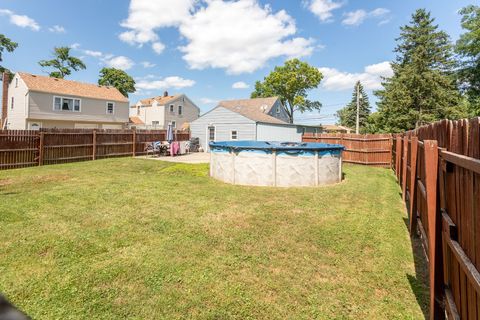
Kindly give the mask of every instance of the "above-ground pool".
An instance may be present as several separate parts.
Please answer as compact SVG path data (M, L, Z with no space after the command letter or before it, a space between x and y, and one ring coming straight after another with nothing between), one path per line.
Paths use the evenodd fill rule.
M345 146L334 144L310 143L271 142L263 141L225 141L209 143L211 155L210 162L210 176L222 181L233 184L246 185L287 187L300 186L317 186L340 182L342 178L342 152Z

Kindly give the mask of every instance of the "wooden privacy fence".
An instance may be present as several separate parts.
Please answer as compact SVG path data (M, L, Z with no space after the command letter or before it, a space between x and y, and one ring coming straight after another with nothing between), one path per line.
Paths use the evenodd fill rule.
M409 227L412 235L420 234L428 260L430 288L430 319L443 319L446 314L448 319L480 319L480 143L480 117L468 120L449 121L445 120L431 124L395 137L392 149L394 156L392 166L399 182L409 215Z
M166 140L166 130L127 130L93 129L43 129L39 131L29 130L0 130L0 169L9 169L40 165L64 163L80 161L101 159L110 157L133 156L145 154L144 148L145 142L160 141ZM174 136L176 141L185 141L190 139L190 133L176 132Z
M304 133L302 141L307 142L314 142L340 144L345 146L345 150L343 154L343 162L374 166L384 166L388 167L391 165L392 153L392 135L388 134L368 134L364 135L350 134L324 134Z

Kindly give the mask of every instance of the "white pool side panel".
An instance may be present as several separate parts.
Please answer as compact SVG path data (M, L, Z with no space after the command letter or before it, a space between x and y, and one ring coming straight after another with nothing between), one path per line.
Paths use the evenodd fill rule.
M268 152L233 151L227 152L211 152L210 175L216 179L232 184L262 186L292 187L297 186L317 186L331 184L340 182L342 178L342 160L340 151L316 151L312 155L290 154L289 153L273 150Z

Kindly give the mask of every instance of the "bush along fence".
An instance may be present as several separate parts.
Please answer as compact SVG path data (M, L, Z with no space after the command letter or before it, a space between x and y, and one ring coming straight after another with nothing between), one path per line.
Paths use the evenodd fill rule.
M343 153L343 161L348 163L363 164L363 165L376 166L390 167L392 155L392 135L388 134L368 134L364 135L356 134L322 134L306 133L303 137L303 142L312 142L327 143L340 144L345 146L345 150Z
M445 120L428 125L395 137L392 148L393 152L392 166L399 182L409 215L409 228L412 236L420 235L427 257L429 269L430 293L430 319L472 319L480 319L480 143L480 117L468 120L449 121Z
M146 142L166 140L166 130L130 130L96 129L41 129L40 131L32 130L0 130L0 169L9 169L40 165L54 164L101 159L111 157L134 156L146 154L144 150ZM190 134L177 131L174 135L176 141L185 141L190 139Z

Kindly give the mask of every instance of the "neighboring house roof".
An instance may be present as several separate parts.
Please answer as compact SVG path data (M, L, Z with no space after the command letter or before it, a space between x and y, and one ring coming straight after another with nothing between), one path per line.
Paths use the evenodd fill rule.
M338 125L322 125L322 128L326 131L353 131L353 129L344 126Z
M287 123L268 114L279 98L275 97L272 97L270 98L258 98L250 99L230 100L220 101L217 107L222 107L239 114L251 120L258 122L280 124L285 124Z
M119 92L119 90L113 87L105 86L74 81L30 74L29 73L19 72L18 74L25 83L28 89L32 91L43 92L60 95L68 95L89 98L122 102L128 102L128 99Z
M133 116L129 118L130 122L134 124L141 124L143 125L144 123L140 118L136 116Z
M143 105L153 105L151 104L155 101L160 105L164 105L168 103L170 101L174 100L180 96L181 95L176 95L172 96L168 95L169 96L159 96L140 100L140 103Z

